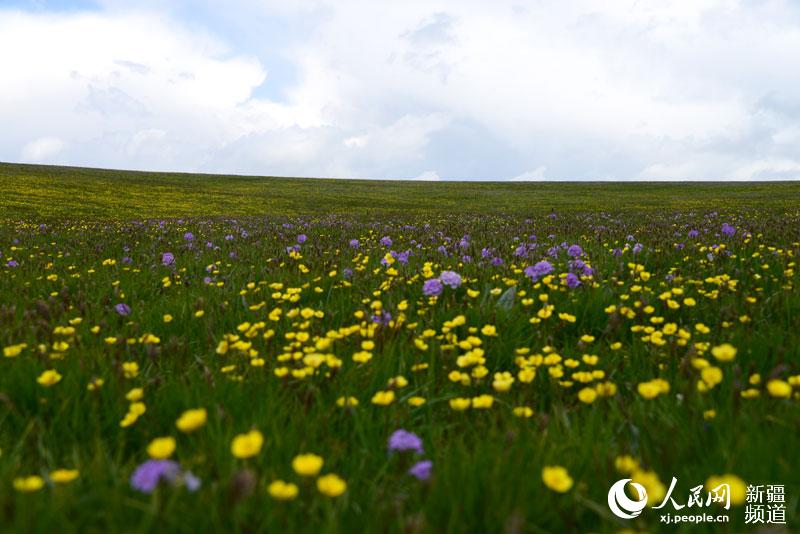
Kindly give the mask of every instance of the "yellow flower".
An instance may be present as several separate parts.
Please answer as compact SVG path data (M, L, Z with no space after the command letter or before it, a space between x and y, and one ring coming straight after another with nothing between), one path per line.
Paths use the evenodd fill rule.
M18 356L27 345L23 343L20 344L8 346L3 349L3 353L4 357L8 357L9 358Z
M50 473L50 478L54 483L58 483L63 484L71 482L76 479L80 475L78 470L63 469L59 469Z
M261 450L263 443L263 435L257 430L251 430L249 433L237 435L233 440L231 446L231 451L234 456L241 459L249 458L258 454Z
M354 407L358 405L358 401L355 397L351 396L345 397L343 396L338 398L336 402L337 406L342 407Z
M329 497L338 497L346 491L347 485L345 481L335 474L327 474L317 479L317 489L323 494Z
M372 398L372 403L377 405L381 405L383 406L391 404L395 400L395 395L394 391L391 390L387 391L380 391L376 392Z
M488 409L492 407L494 399L491 395L484 394L472 398L472 407L475 409Z
M483 326L481 330L482 334L488 337L493 337L497 336L496 326L492 325L486 324L488 325Z
M62 377L56 370L45 370L37 379L37 382L41 385L45 387L50 387L54 385L60 381Z
M168 323L172 322L173 318L173 316L169 314L165 314L163 317L163 321L164 323Z
M581 402L588 404L590 404L594 402L597 396L597 393L595 389L590 387L585 387L578 392L578 397Z
M322 468L324 462L323 458L312 453L305 454L302 454L295 457L292 462L292 467L297 474L301 476L316 476Z
M559 466L545 466L542 471L542 479L545 485L554 492L564 493L570 490L573 485L573 480L570 476L566 468Z
M295 499L298 494L298 489L297 485L280 480L276 480L268 485L268 492L271 497L277 500L281 500L286 501Z
M719 361L730 361L734 359L737 353L737 349L733 346L727 343L721 345L713 347L711 350L712 355Z
M652 382L644 382L637 385L637 391L643 398L648 399L652 399L660 394L660 389L657 385Z
M630 455L624 455L618 456L615 460L615 467L619 472L623 473L628 474L632 473L638 469L639 465L638 461Z
M661 502L666 494L666 488L661 481L657 473L653 471L645 471L636 469L631 475L631 480L644 486L649 498L648 503L650 506L654 506Z
M710 476L705 484L705 490L711 491L720 486L727 484L729 488L730 501L731 505L740 506L746 501L747 485L743 480L734 474L725 474L717 476Z
M449 404L452 409L458 411L462 411L468 409L471 405L471 400L468 398L464 398L458 397L449 400Z
M721 382L723 377L723 374L720 368L713 366L709 366L711 367L706 367L701 370L701 377L704 383L710 388L712 388Z
M790 398L792 391L792 387L788 382L778 379L773 379L768 381L766 386L768 391L771 396L781 398Z
M199 408L197 409L192 409L184 411L182 415L176 420L176 427L181 431L187 433L191 432L205 425L207 418L207 410L204 408Z
M513 408L512 412L514 416L524 418L529 418L534 414L533 409L527 406L519 406L514 408Z
M413 407L418 407L423 405L426 403L426 399L424 397L418 396L413 396L408 399L407 403Z
M40 490L44 485L44 481L42 477L34 475L31 476L14 478L13 487L20 492L34 492Z
M134 388L127 392L126 397L127 401L135 402L140 401L143 397L143 388Z
M147 447L147 451L150 457L154 459L165 459L170 457L176 449L176 442L174 438L169 436L167 437L161 437L153 439Z

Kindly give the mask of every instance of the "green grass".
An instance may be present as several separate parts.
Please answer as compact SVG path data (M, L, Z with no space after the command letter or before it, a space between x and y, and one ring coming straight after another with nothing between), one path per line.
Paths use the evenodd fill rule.
M356 214L363 215L398 214L499 213L523 215L540 211L561 210L597 211L602 210L632 210L649 211L717 208L790 208L800 205L800 182L750 183L523 183L382 181L263 177L141 172L0 163L0 207L7 217L45 217L132 218L207 216Z
M734 474L749 484L783 484L786 488L786 532L797 530L800 483L796 451L800 445L800 296L796 288L800 227L799 184L515 184L378 182L141 173L0 164L0 349L26 343L18 356L0 358L0 531L483 532L748 531L742 507L681 510L728 514L730 525L663 526L658 510L647 509L632 522L614 518L605 503L610 485L627 476L614 466L619 455L632 455L643 472L654 472L663 486L678 478L674 499L685 505L691 489L713 475ZM148 458L147 444L158 436L174 436L178 444L172 458L203 480L197 493L165 484L148 496L129 487L131 473ZM325 457L324 473L336 473L347 481L347 492L332 499L291 470L293 456L310 451ZM579 244L595 273L570 290L557 276L571 270L565 249L550 257L547 250L562 243ZM449 374L475 370L458 364L470 337L480 339L487 376L457 384ZM423 296L426 267L437 277L444 269L459 272L465 283L433 300ZM426 454L387 454L387 439L398 427L418 433ZM256 357L234 349L217 354L220 341L261 320L266 324L252 339ZM231 455L231 440L253 427L265 436L261 453L245 460ZM575 484L564 494L548 489L541 476L547 464L566 467ZM206 407L208 423L190 435L177 431L175 421L185 409ZM530 349L529 356L559 353L561 361L529 361L537 373L530 383L521 382L517 349ZM300 496L289 503L272 500L265 487L277 478L297 483ZM307 369L310 365L285 354L334 355L306 377L278 377L275 371ZM131 404L126 393L142 387L147 411L129 428L119 427ZM491 409L452 410L450 399L484 394L495 397ZM701 360L722 370L722 381L705 393L698 391ZM644 328L662 329L671 323L692 335L684 344L675 332L658 345ZM577 392L609 381L616 393L583 404ZM649 400L638 393L639 383L663 378L671 390ZM531 281L523 269L549 257L555 277ZM405 472L422 457L433 461L433 477L422 483ZM16 491L12 481L26 475L42 476L46 487L31 493ZM77 480L60 486L47 480L58 467L80 470ZM788 399L772 396L765 385L773 379L795 384ZM517 379L509 391L494 391L493 373L508 371ZM733 361L717 361L710 349L727 342L738 349ZM388 325L369 330L377 301L393 318ZM352 357L368 339L375 343L369 363L355 364ZM391 388L397 397L388 407L371 404L372 395ZM45 369L56 369L63 378L50 388L36 382ZM411 252L408 263L380 264L389 250ZM340 396L356 396L360 405L349 410L336 406ZM572 373L594 370L604 373L583 384ZM524 258L513 254L522 243L538 243ZM301 233L308 237L295 256L287 252ZM124 362L137 362L138 376L125 377ZM120 316L113 307L124 302L133 309L129 317ZM516 406L531 407L531 418L515 417ZM164 251L175 254L175 266L161 265ZM398 374L408 379L405 387L387 386ZM157 345L140 342L146 332L159 336ZM737 228L734 236L720 234L724 222ZM551 315L536 322L546 303L553 306ZM408 405L411 396L425 397L424 406ZM98 377L105 383L93 392L86 386ZM321 317L302 317L303 308L321 312ZM596 365L582 361L583 354L598 355ZM74 333L54 333L74 322ZM494 324L497 337L481 331ZM465 324L447 326L461 314Z

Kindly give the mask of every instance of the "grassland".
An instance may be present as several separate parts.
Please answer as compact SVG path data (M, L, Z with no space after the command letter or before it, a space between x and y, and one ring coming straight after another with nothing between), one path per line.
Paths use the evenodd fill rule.
M800 206L800 182L750 183L547 183L427 182L289 178L137 172L65 167L56 167L0 163L0 208L5 216L47 218L67 217L136 219L152 217L349 214L354 215L400 214L499 213L518 215L554 210L589 211L644 211L740 208L790 208Z
M800 246L800 184L513 184L378 182L143 173L3 164L0 172L0 532L44 532L265 532L742 532L758 527L746 522L746 486L778 484L785 486L785 525L770 525L774 532L797 531L800 504L800 299L796 261ZM647 488L648 506L637 519L619 519L605 504L610 484L627 477ZM723 482L729 484L731 507L687 505L693 487L703 493ZM663 513L725 515L730 523L664 525ZM672 477L678 479L672 496L684 509L654 509L666 496ZM398 439L399 428L417 436Z

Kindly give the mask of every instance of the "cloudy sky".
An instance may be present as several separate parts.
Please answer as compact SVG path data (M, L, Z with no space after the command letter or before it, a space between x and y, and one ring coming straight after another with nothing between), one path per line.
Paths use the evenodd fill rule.
M90 1L0 0L0 160L151 170L171 170L269 175L460 180L735 180L800 179L800 2L796 0L447 0L362 0Z

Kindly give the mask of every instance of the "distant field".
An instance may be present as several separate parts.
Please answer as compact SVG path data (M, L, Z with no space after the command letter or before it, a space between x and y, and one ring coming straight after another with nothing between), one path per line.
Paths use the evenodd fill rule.
M800 182L752 183L522 183L381 181L264 177L141 172L0 163L0 212L2 217L79 217L124 219L158 217L324 214L328 213L373 215L391 213L439 214L456 213L499 213L516 215L561 209L588 211L617 211L709 209L789 208L800 206Z

